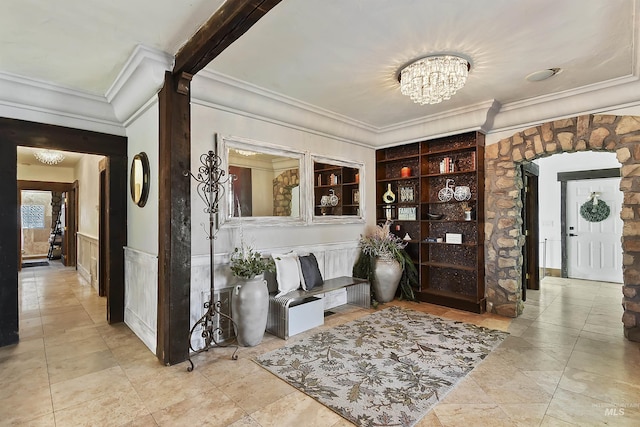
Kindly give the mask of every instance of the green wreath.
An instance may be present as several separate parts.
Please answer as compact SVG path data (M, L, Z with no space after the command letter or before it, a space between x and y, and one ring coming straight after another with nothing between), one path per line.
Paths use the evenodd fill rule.
M610 207L602 200L598 200L599 195L596 193L592 193L590 199L580 206L580 214L586 221L593 222L599 222L605 220L610 214Z

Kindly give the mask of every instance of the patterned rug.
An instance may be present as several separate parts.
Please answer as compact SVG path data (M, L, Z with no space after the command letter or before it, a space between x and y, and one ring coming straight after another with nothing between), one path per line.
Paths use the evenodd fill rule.
M255 359L262 366L290 384L359 426L413 426L469 372L507 337L508 333L445 319L403 308L391 307L346 324L329 329L260 356Z

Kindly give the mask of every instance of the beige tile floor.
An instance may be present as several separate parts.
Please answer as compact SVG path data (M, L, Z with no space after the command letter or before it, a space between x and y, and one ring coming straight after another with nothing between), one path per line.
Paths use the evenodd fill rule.
M20 344L0 348L0 425L69 426L81 425L102 426L180 426L347 426L351 424L320 404L286 384L252 362L251 357L283 345L284 341L267 334L260 346L240 349L238 361L229 360L229 349L216 349L195 357L196 370L188 374L185 363L165 368L124 324L109 326L105 320L105 302L73 269L53 266L27 268L20 275ZM395 302L445 317L509 331L512 335L478 366L420 422L418 426L586 426L591 425L640 426L640 346L622 338L620 285L546 277L541 291L529 292L524 315L514 321L487 314L477 315L426 304ZM368 310L349 308L327 318L325 328L366 315Z

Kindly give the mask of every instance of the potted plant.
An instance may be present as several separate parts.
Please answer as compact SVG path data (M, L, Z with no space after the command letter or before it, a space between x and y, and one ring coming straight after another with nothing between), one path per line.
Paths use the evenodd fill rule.
M372 284L373 292L373 304L388 302L394 299L399 284L401 289L401 298L409 300L415 300L415 295L412 288L418 283L418 274L416 268L405 248L407 243L390 232L391 221L387 221L382 225L378 225L372 234L361 237L360 242L361 251L353 269L353 276L366 279Z
M268 289L264 276L264 271L275 271L275 264L272 258L265 258L251 247L242 242L240 248L236 247L231 255L230 268L237 280L232 295L232 316L238 343L243 346L254 346L260 343L263 337L267 322L269 298Z

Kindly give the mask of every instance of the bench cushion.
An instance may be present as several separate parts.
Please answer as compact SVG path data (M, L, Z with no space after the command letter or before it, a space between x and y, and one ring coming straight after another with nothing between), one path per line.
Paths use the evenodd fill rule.
M272 254L276 265L276 274L278 286L278 297L292 291L297 290L300 286L300 278L298 266L297 254L293 252L285 254Z
M299 256L299 260L304 280L305 286L305 290L310 290L314 288L323 284L323 279L318 266L317 260L312 252L311 254L304 256Z

